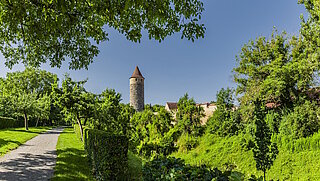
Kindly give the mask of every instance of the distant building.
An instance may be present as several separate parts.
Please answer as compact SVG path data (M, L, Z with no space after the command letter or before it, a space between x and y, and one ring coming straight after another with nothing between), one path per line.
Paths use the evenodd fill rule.
M167 102L165 106L165 109L169 112L176 112L177 110L177 103L175 102Z
M176 119L177 107L177 103L175 102L167 102L165 106L165 109L172 114L173 118Z
M211 103L212 104L208 103L202 103L198 104L195 105L202 107L204 111L205 116L201 118L201 122L202 126L204 123L205 125L207 121L213 114L213 113L217 108L217 106L216 105Z
M139 112L144 110L144 79L145 79L142 75L137 65L131 77L130 78L130 106L132 106L135 110Z
M200 104L196 104L196 106L199 106L203 108L205 116L202 118L201 119L201 124L206 124L207 121L210 116L212 116L213 112L217 109L217 106L215 104L205 103L198 103ZM167 102L165 106L165 109L172 114L174 119L176 119L176 114L178 109L177 104L176 102Z

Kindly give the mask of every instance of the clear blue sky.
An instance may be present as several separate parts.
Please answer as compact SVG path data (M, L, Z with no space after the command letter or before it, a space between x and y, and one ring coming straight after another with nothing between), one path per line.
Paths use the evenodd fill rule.
M266 1L248 0L203 0L205 9L202 18L207 30L204 39L197 40L193 43L190 41L180 39L181 35L180 33L174 35L159 43L153 40L149 40L146 33L140 43L135 43L127 41L124 36L115 31L111 30L109 34L110 41L100 44L100 54L96 58L94 63L90 65L88 70L69 71L66 62L61 69L51 68L46 65L42 66L43 69L56 73L62 79L64 72L69 72L72 78L79 80L88 79L86 86L87 90L97 93L102 92L106 87L114 89L122 94L123 102L128 104L129 100L129 78L134 70L135 66L138 65L145 79L145 102L153 104L164 104L170 101L177 101L184 93L188 92L190 96L195 98L196 102L209 102L215 99L216 92L222 88L231 87L235 87L232 78L232 70L236 65L236 61L235 56L239 54L242 46L250 40L254 39L259 36L265 36L269 37L275 26L279 32L285 31L290 35L297 35L300 27L300 14L306 14L304 6L296 4L298 0L270 0ZM22 70L24 66L20 65L15 66L12 70L5 68L3 60L0 66L0 76L4 76L8 71Z

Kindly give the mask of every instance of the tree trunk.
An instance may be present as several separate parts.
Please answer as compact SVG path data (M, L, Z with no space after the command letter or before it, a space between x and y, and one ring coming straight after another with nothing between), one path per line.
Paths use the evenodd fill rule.
M266 181L266 173L265 175L266 171L264 171L264 181Z
M36 124L35 128L36 127L37 127L39 122L39 118L38 117Z
M28 130L28 120L26 111L24 111L24 115L25 125L25 129Z
M79 119L79 115L77 115L77 121L80 129L81 139L83 142L83 130L80 118Z

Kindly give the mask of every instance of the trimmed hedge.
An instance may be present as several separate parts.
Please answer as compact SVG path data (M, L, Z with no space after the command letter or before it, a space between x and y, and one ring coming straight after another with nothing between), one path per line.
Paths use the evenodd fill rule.
M23 127L24 125L24 121L19 119L17 120L12 118L4 117L0 117L0 129L12 128Z
M127 158L128 150L128 140L127 136L113 135L103 131L91 129L86 129L84 132L85 149L86 149L88 155L88 159L93 169L93 174L97 180L126 180L127 176L128 168L128 156Z

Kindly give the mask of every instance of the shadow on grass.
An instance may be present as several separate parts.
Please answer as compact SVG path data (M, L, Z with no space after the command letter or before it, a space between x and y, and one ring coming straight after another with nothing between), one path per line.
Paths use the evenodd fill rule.
M88 180L87 176L91 175L91 173L89 169L88 168L88 163L85 152L86 151L73 148L66 148L68 149L57 150L57 154L61 156L57 159L57 163L55 169L55 176L52 180L82 180Z
M35 133L38 134L43 132L45 130L41 131L37 131L23 130L9 129L8 130L8 131L17 132L31 133Z
M18 144L16 145L21 145L22 143L18 141L6 140L0 138L0 148L8 144L13 143Z
M75 137L75 134L71 128L68 128L68 129L61 133L60 138L58 139L63 138L59 141L63 143L63 146L68 146L66 147L58 148L57 150L57 154L58 156L54 174L54 177L50 180L54 181L68 180L93 180L92 175L86 155L86 153L84 149L83 150L83 145L80 146L79 144L83 144Z

